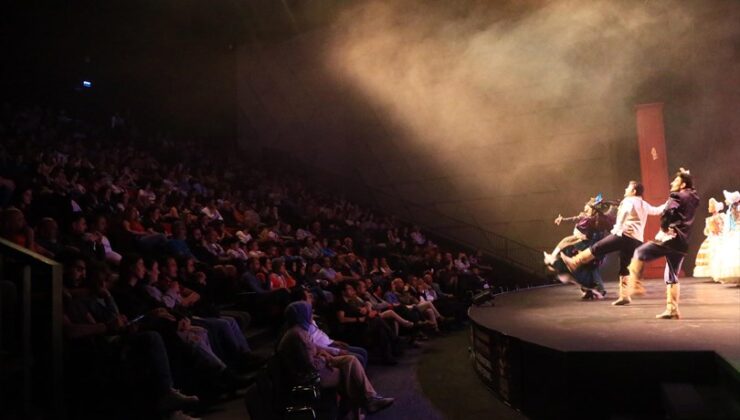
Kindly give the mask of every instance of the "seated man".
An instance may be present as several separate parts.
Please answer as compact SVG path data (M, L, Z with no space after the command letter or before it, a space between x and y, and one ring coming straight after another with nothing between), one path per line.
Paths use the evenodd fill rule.
M347 355L334 356L314 345L309 335L310 327L312 320L312 307L308 302L300 301L291 303L286 309L285 317L289 328L281 339L278 346L278 357L292 382L299 383L315 373L319 376L321 386L327 388L337 388L340 395L348 404L354 419L362 418L361 410L373 413L389 407L395 400L383 397L376 392L366 375L364 369L357 358Z
M368 353L364 348L350 345L348 343L330 338L325 332L321 330L314 319L312 317L308 332L311 340L318 348L327 352L334 356L341 355L351 355L356 357L366 369L368 358ZM314 297L309 291L304 289L301 296L301 300L309 303L313 308L313 303Z

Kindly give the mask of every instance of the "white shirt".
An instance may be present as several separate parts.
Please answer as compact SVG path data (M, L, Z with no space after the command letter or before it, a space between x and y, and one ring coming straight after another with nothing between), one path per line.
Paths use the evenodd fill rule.
M333 340L324 332L317 326L314 320L312 320L308 331L309 337L312 343L319 348L325 350L333 355L338 355L341 349L334 347L330 347L334 340Z
M422 233L417 231L415 231L410 234L411 239L418 245L423 245L426 241L426 239Z
M623 199L619 206L616 221L611 233L618 236L624 235L636 239L640 241L644 241L644 232L646 220L648 215L660 215L665 208L665 204L655 207L650 204L638 196L630 196Z

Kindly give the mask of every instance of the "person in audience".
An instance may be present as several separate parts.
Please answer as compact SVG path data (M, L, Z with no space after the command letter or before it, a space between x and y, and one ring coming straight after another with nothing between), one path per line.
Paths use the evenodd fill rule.
M44 217L39 222L36 229L35 239L38 246L47 252L42 252L43 255L51 258L55 258L55 256L63 251L63 247L59 241L58 235L59 235L58 223L52 217Z
M34 142L6 137L27 117L1 116L0 145L0 236L39 253L65 261L65 293L83 304L95 323L108 324L124 318L135 324L136 331L160 334L170 361L173 380L193 385L195 389L231 389L245 383L227 366L240 367L230 356L229 348L237 350L251 317L272 327L280 324L291 294L310 290L314 311L333 322L332 334L352 344L366 346L375 358L391 363L401 356L396 326L407 336L420 337L416 326L440 320L431 308L437 305L443 314L454 314L462 302L444 292L463 294L469 284L491 279L490 269L477 276L473 255L462 264L460 250L432 244L420 228L371 211L321 190L321 185L309 187L286 173L279 177L257 165L245 165L217 148L203 148L194 140L156 137L134 141L124 132L105 140L86 119L51 113L44 129L24 128L22 132ZM397 287L384 296L396 272L414 276L430 275L432 283L422 284L410 276L407 291ZM354 349L334 339L327 349L335 353ZM3 293L4 320L8 293ZM86 267L92 267L91 276L84 276ZM130 252L143 253L145 261ZM367 359L359 349L355 356Z
M369 309L367 305L357 298L355 286L350 282L343 282L341 286L341 295L337 302L337 311L336 315L339 326L339 334L351 344L369 348L373 350L382 363L390 365L397 364L396 356L400 353L398 346L397 336L392 329L379 315L377 311Z
M289 290L297 286L296 280L292 277L288 271L282 258L277 258L271 261L272 270L269 275L270 290L283 289Z
M27 223L23 213L19 208L11 207L2 211L2 220L0 220L0 237L6 239L15 244L33 251L43 251L35 241L35 233L31 227Z
M356 357L366 369L368 362L368 351L361 347L354 346L342 341L330 338L318 325L312 316L311 324L308 331L312 342L320 349L324 350L335 356L340 355L351 355ZM299 299L309 303L313 307L313 303L314 299L312 294L308 291L304 289L299 289Z
M411 293L411 287L405 283L401 278L396 278L391 283L391 289L385 295L385 300L397 307L403 307L417 312L426 318L435 333L440 333L439 324L444 318L437 310L433 303L429 301L421 301Z
M177 222L172 225L172 234L166 244L166 254L181 258L193 258L195 257L188 244L187 239L187 229L184 223L180 222Z
M395 401L391 398L383 397L377 393L364 371L363 366L356 357L348 355L333 355L315 345L312 340L309 332L312 324L312 307L307 301L292 302L286 309L285 316L288 328L278 344L278 356L281 363L293 383L299 383L316 373L320 379L321 387L332 388L336 387L343 400L349 405L352 418L357 419L362 418L361 409L371 414L388 407Z
M123 212L121 225L123 230L135 245L146 251L153 251L159 249L165 245L166 241L166 237L161 233L157 233L146 229L140 220L139 211L135 206L129 205Z
M399 326L406 328L410 328L414 327L414 322L405 319L395 312L392 307L388 302L380 301L372 296L369 292L365 281L361 281L357 282L356 295L357 299L363 303L367 307L369 311L375 311L381 319L391 322L397 334Z
M106 235L108 223L107 219L104 214L99 214L93 217L92 229L90 231L90 236L93 241L102 244L105 261L117 266L122 259L122 255L115 251L113 249L109 239Z

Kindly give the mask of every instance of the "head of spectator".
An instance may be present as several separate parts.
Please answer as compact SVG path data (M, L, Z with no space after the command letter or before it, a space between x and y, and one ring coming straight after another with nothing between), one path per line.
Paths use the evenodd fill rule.
M70 235L77 237L84 235L87 231L88 226L87 225L87 221L84 215L80 212L74 213L71 219L70 224Z
M157 206L152 205L147 208L145 214L145 218L148 222L153 223L159 222L161 218L161 211L159 207Z
M90 263L90 272L87 277L86 285L90 291L94 296L103 297L108 295L113 285L113 274L107 264L103 263Z
M304 300L301 300L290 303L285 310L286 327L290 328L294 326L298 326L304 330L308 331L312 322L312 308L310 303Z
M145 283L151 285L155 285L159 284L161 278L166 280L166 276L161 276L160 267L159 262L155 259L151 259L145 262L146 272Z
M101 234L105 234L107 230L108 221L106 216L102 214L98 214L93 217L91 227L91 231L97 233Z
M87 263L83 255L75 252L71 252L61 258L64 268L63 282L66 289L79 289L85 285L87 274Z
M261 258L251 257L249 261L249 266L248 264L249 271L250 271L254 274L255 274L261 271L261 263L260 259Z
M405 291L406 285L402 279L400 278L395 278L391 283L391 290L394 292L398 293L402 293Z
M322 267L328 269L332 267L332 262L330 258L329 257L325 257L322 262Z
M185 226L182 222L178 222L173 224L172 229L172 235L173 239L179 240L182 241L186 240L187 236L187 230Z
M147 274L147 270L143 258L137 254L130 254L123 257L120 266L120 273L119 282L123 284L127 284L133 287L137 285L140 281L144 280Z
M347 301L355 299L357 296L357 290L355 287L353 282L349 281L346 281L342 283L340 291L343 299Z
M37 227L36 234L36 238L50 243L55 243L58 239L58 224L54 219L49 217L44 217L39 223Z
M132 222L138 222L139 220L139 213L138 209L134 206L129 205L125 208L123 212L122 219L123 221Z
M162 277L168 278L172 280L178 280L179 270L177 259L175 257L169 256L163 260L162 264L158 268L160 269Z
M200 244L202 243L204 239L202 227L196 226L191 230L191 239L194 244Z
M206 232L205 239L207 243L217 243L219 240L219 235L217 230L213 228L209 228Z
M19 235L24 235L27 227L25 216L21 210L13 206L2 211L2 219L0 222L0 236L17 243L16 238Z
M18 195L17 203L16 204L18 208L24 210L28 210L32 204L33 198L33 188L30 186L29 186L16 190L16 192Z

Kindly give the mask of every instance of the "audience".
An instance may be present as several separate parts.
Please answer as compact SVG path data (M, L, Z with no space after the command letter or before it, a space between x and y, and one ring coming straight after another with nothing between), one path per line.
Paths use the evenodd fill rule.
M484 256L443 248L421 229L354 204L288 174L244 164L237 154L193 141L163 137L143 138L129 131L130 124L112 129L45 109L4 106L0 115L0 172L1 238L65 263L65 333L71 343L91 337L125 337L125 343L151 355L140 363L156 363L158 398L166 403L152 406L179 409L169 401L194 401L172 387L204 395L210 387L233 388L244 383L239 374L263 362L251 353L245 334L253 323L275 327L284 321L285 309L296 295L330 327L327 334L314 321L294 318L305 306L291 304L293 331L281 340L281 349L311 354L310 364L330 373L354 407L378 406L363 369L368 359L394 365L402 353L401 334L411 344L425 337L422 328L440 334L448 317L463 322L469 294L490 283L491 268L482 264ZM95 371L94 359L77 358L71 368ZM84 273L87 267L95 267L94 277ZM126 347L107 347L105 351L122 350Z

